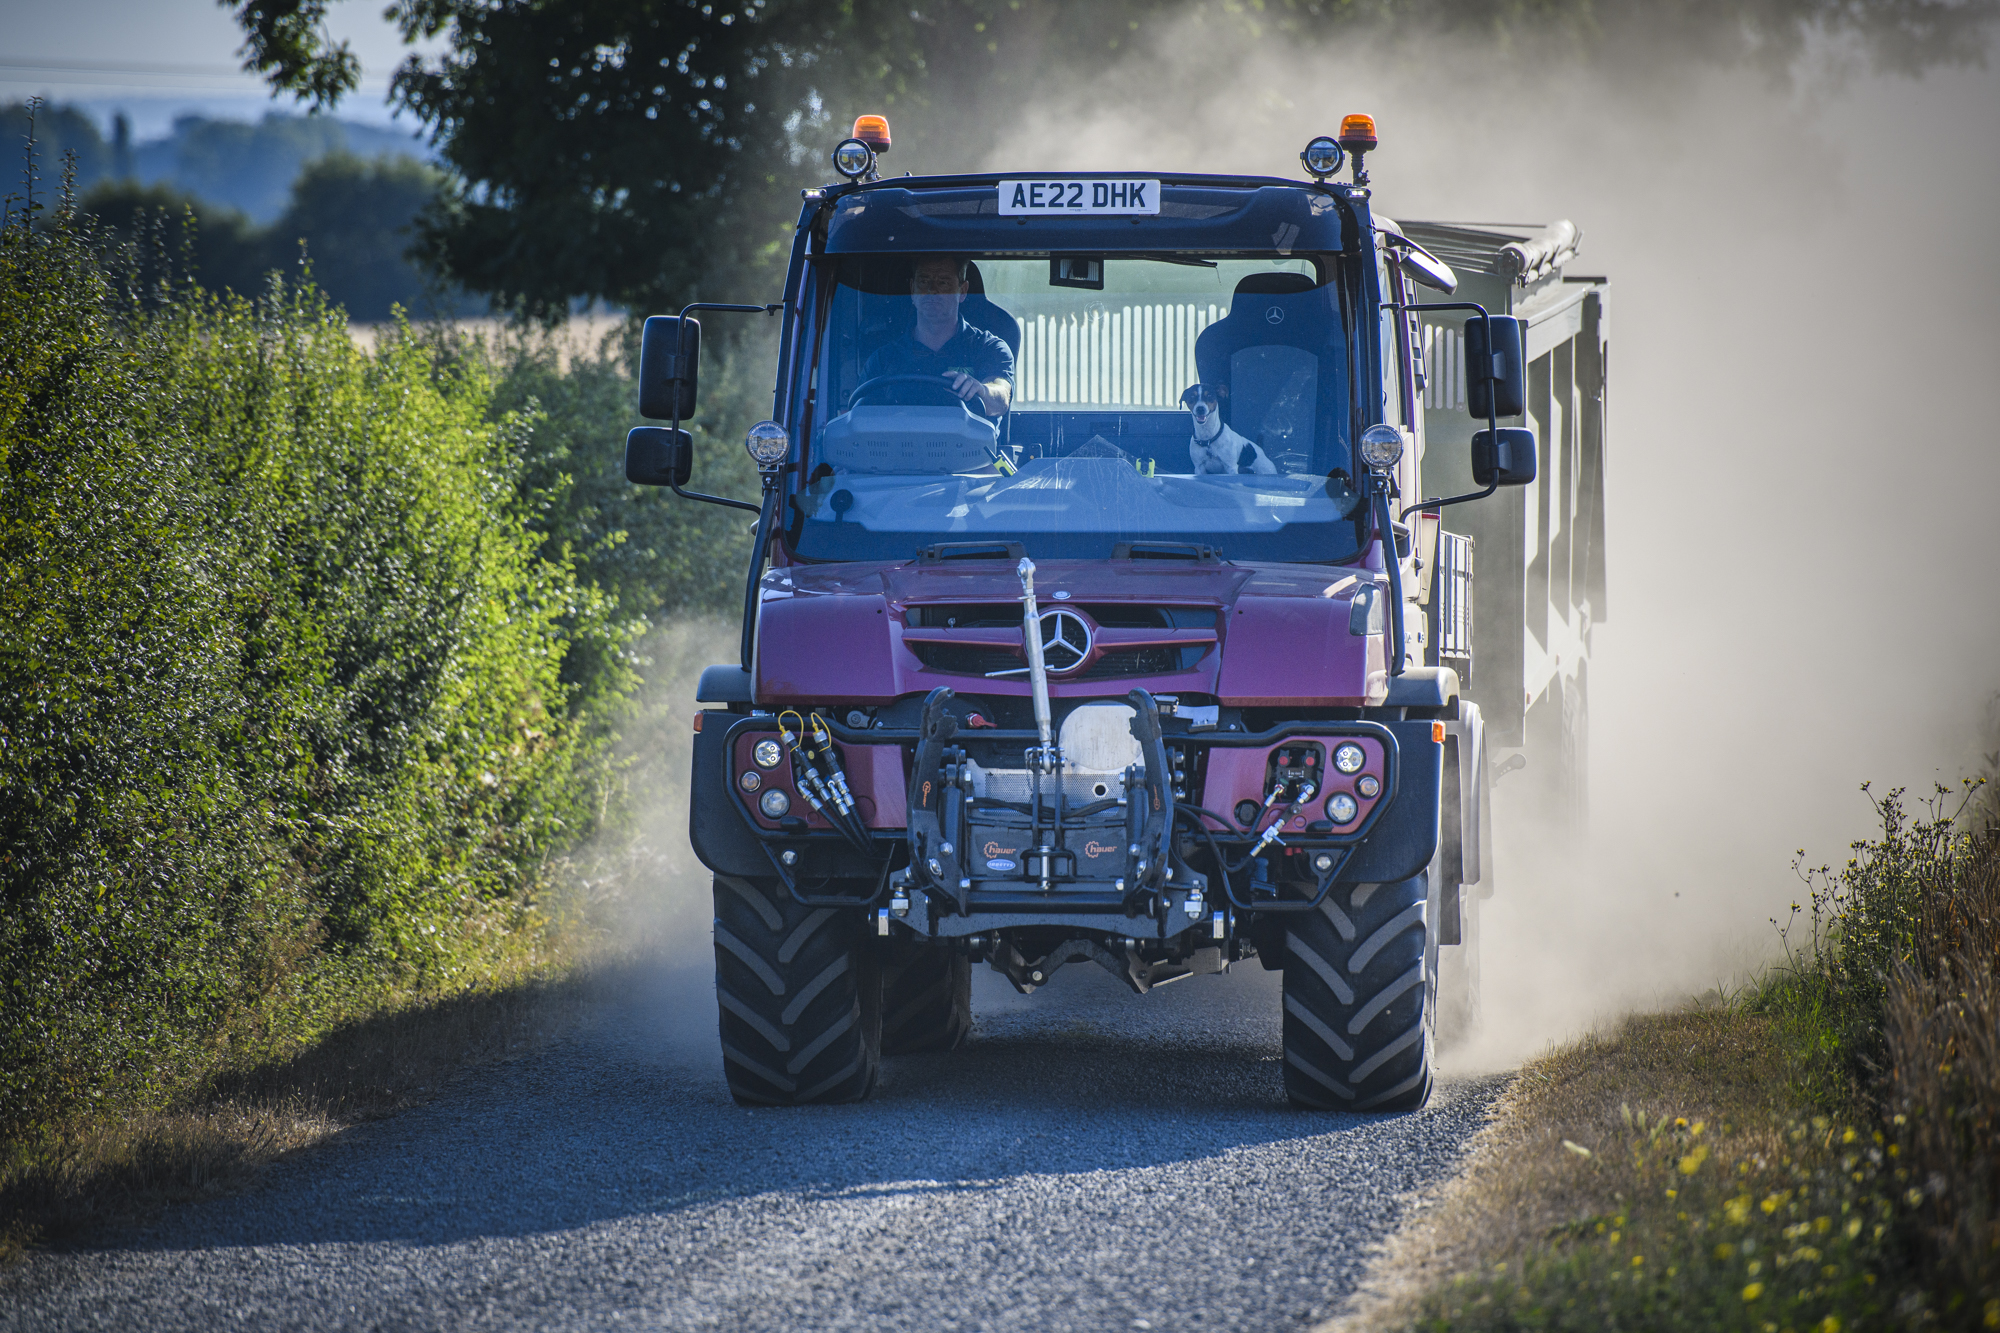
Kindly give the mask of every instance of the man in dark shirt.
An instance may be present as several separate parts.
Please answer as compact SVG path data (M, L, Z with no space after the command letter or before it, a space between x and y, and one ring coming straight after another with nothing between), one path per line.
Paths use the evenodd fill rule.
M873 352L863 367L863 379L892 374L939 375L962 400L977 401L988 417L999 417L1009 409L1015 360L1007 342L964 321L958 310L968 293L965 261L935 256L917 261L912 278L912 302L916 312L915 328Z

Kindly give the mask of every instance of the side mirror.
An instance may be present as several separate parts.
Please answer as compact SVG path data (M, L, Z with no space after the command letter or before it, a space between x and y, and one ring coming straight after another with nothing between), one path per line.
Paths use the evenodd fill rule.
M689 420L695 415L700 341L700 321L688 318L683 347L681 316L651 316L644 322L639 375L639 414L648 418Z
M1468 411L1476 419L1519 416L1525 414L1526 394L1523 320L1514 317L1494 316L1489 321L1477 318L1467 320L1464 331ZM1488 323L1491 327L1492 347L1488 347Z
M1471 463L1475 484L1482 486L1519 486L1534 483L1537 473L1537 445L1533 431L1527 428L1503 427L1496 432L1490 429L1476 432L1471 439Z
M690 432L659 427L635 427L628 434L626 449L626 477L632 484L652 486L685 486L691 480L692 440Z

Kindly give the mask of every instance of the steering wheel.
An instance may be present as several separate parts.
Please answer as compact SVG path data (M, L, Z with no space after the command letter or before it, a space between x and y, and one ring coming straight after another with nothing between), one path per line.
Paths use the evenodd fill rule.
M866 380L852 391L848 405L850 409L862 405L870 391L896 386L907 386L921 391L911 395L923 401L914 403L899 402L894 405L920 405L959 406L972 415L972 404L955 393L941 376L918 374L885 374Z

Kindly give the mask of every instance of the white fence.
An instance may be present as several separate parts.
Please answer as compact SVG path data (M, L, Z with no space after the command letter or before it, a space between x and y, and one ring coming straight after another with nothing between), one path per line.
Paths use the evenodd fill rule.
M1198 381L1193 348L1199 332L1227 313L1220 304L1183 302L1138 303L1127 302L1078 310L1072 299L1051 303L1056 309L1036 311L1031 301L1007 301L1022 326L1022 343L1017 366L1017 406L1042 409L1061 406L1177 408L1183 390Z
M1421 347L1425 377L1422 406L1433 409L1463 409L1466 405L1463 331L1461 325L1446 325L1425 321L1420 323Z

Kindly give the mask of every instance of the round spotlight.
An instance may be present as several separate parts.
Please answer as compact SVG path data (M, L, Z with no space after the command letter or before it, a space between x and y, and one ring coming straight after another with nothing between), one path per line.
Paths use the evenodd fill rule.
M782 748L776 740L766 739L758 741L753 748L752 757L757 766L768 770L776 767L782 761Z
M1404 440L1402 432L1398 427L1385 423L1377 423L1366 428L1360 437L1359 452L1364 462L1371 470L1386 471L1395 466L1403 454Z
M1352 774L1358 772L1365 764L1365 752L1358 744L1347 742L1336 747L1333 758L1334 765L1341 774Z
M1352 822L1358 816L1358 803L1352 795L1342 792L1329 797L1325 806L1326 816L1337 825L1344 825ZM768 803L769 793L766 798Z
M761 785L762 779L756 771L745 771L739 777L739 786L746 792L755 792Z
M791 803L788 793L776 788L766 791L759 801L759 808L766 817L776 819L783 817L790 811Z
M784 428L775 421L767 420L758 423L750 428L746 435L745 446L750 455L760 468L768 470L779 466L786 458L789 448L789 438Z
M1308 174L1320 180L1335 174L1340 170L1345 160L1345 152L1337 141L1331 137L1322 135L1313 139L1299 155Z
M874 154L869 145L859 139L850 138L841 142L832 150L832 161L836 171L849 180L859 179L871 169L874 161Z
M1373 798L1378 795L1381 789L1381 781L1372 775L1366 775L1359 779L1356 785L1358 793L1365 798Z

